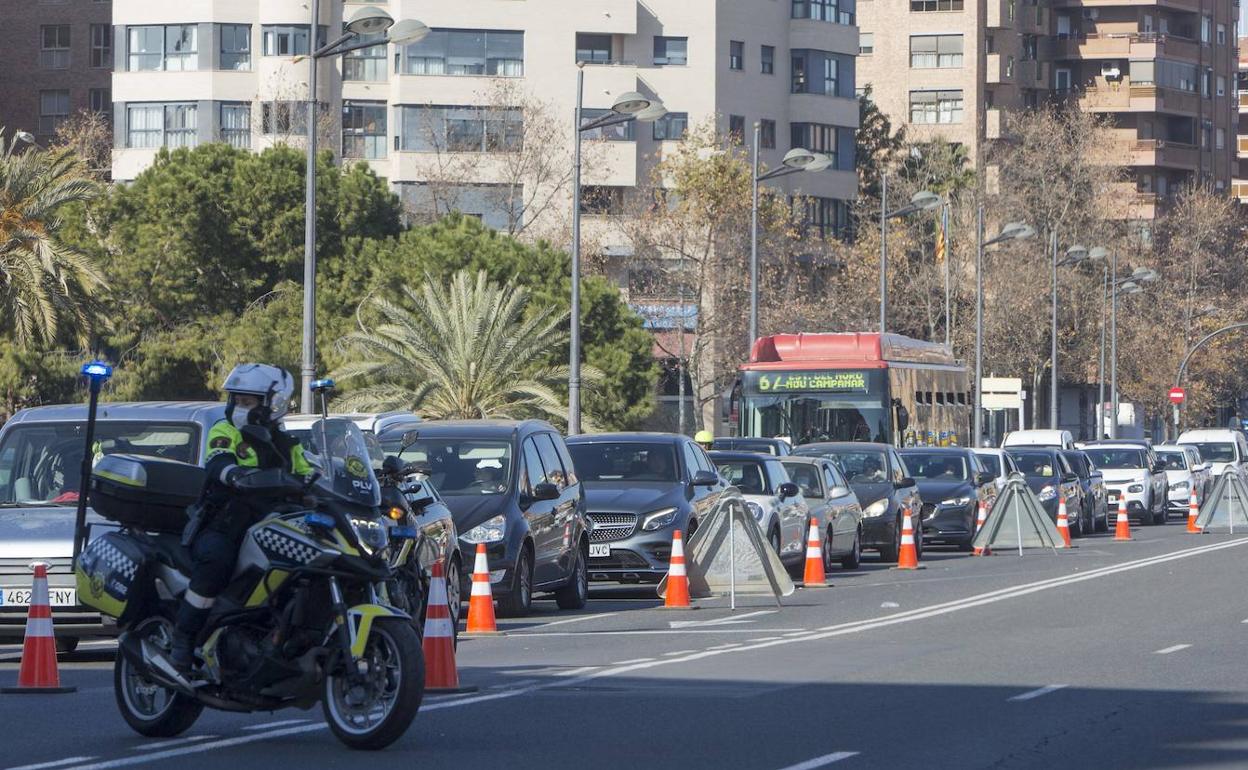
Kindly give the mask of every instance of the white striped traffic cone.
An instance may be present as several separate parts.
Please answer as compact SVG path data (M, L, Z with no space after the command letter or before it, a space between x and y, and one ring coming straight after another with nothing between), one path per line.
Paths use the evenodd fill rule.
M1068 516L1065 497L1063 496L1059 498L1059 502L1056 526L1066 548L1071 547L1071 541L1069 531L1069 527Z
M47 694L76 692L76 687L61 687L57 665L55 643L47 580L47 564L35 563L33 585L17 686L12 688L2 688L0 692L14 694Z
M426 666L426 692L447 693L474 692L477 688L460 686L455 658L454 629L450 611L443 566L440 559L433 566L430 584L423 643Z
M475 558L469 607L466 629L466 634L498 634L494 608L486 548L485 543L478 543Z
M808 538L803 584L805 588L826 587L826 574L824 566L824 556L822 552L822 539L817 517L811 517Z
M692 609L690 598L682 534L680 530L676 530L673 534L673 539L666 588L665 601L663 609Z

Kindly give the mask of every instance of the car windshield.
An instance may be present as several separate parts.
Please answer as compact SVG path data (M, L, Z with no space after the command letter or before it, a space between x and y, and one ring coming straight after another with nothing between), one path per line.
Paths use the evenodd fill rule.
M721 475L727 480L729 484L738 488L742 494L772 494L762 463L744 460L715 461Z
M512 448L509 442L484 439L428 438L419 440L399 453L400 460L417 465L417 472L424 473L443 496L500 495L510 489L512 469ZM395 445L392 451L398 451L401 447Z
M1021 473L1029 477L1052 478L1055 474L1054 466L1055 460L1052 454L1045 452L1010 452L1010 456L1013 458Z
M999 457L995 455L985 454L978 455L978 456L985 469L994 476L1001 477L1001 462Z
M1177 470L1175 471L1187 470L1186 454L1182 451L1176 450L1158 450L1156 453L1159 459L1165 462L1167 470Z
M835 450L828 453L836 459L850 483L881 483L887 480L886 470L887 466L883 452L871 450Z
M1224 463L1236 462L1235 453L1235 446L1231 443L1206 443L1202 442L1192 444L1197 447L1203 460L1207 462Z
M609 482L624 481L678 482L675 448L671 443L603 442L594 441L586 443L569 443L568 448L578 475L585 482L605 481Z
M911 476L918 479L949 481L965 481L968 477L966 462L962 457L930 453L918 453L904 452L903 457Z
M80 490L85 428L85 421L17 424L8 431L0 448L0 503L21 504L76 504ZM123 453L141 455L190 463L199 462L199 427L189 423L142 423L99 421L96 426L92 452L92 465L106 455Z
M1122 469L1140 469L1146 466L1146 456L1144 450L1129 448L1104 448L1090 447L1084 450L1089 455L1096 467L1109 470Z

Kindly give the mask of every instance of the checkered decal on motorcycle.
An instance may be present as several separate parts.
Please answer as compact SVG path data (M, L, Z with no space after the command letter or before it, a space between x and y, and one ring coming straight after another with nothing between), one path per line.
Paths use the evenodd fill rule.
M107 568L107 572L123 575L128 583L133 581L138 568L138 564L120 551L107 538L102 538L93 542L88 549L94 557L93 561L98 564L102 562ZM92 570L97 573L100 570Z
M320 554L319 550L267 527L255 532L254 539L269 556L301 564L307 564Z

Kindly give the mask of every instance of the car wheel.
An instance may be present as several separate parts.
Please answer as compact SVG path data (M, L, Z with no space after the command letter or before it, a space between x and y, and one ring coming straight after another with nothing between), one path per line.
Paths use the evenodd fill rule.
M1168 496L1161 498L1161 503L1159 507L1159 512L1154 517L1154 523L1158 525L1166 525L1168 522Z
M1109 532L1109 514L1107 506L1101 518L1100 523L1096 525L1095 530L1098 532Z
M881 561L886 562L896 562L899 556L902 524L899 518L896 523L894 537L891 545L883 546L879 550Z
M457 558L452 558L447 566L445 580L450 615L457 640L459 622L462 616L461 577L461 569Z
M560 609L571 610L582 609L587 605L588 597L587 545L576 549L572 574L567 585L554 593L557 605Z
M520 617L530 613L532 602L532 577L533 569L532 556L529 547L525 546L521 550L514 571L511 590L498 599L498 615L505 617Z
M821 552L825 574L833 568L835 561L832 556L832 551L833 537L831 527L825 533L822 544L822 548Z
M920 530L916 530L914 534L916 560L920 562L923 558L924 552L924 541Z
M840 562L842 569L851 570L855 570L859 568L861 563L862 550L861 541L861 530L856 530L853 544L850 553L843 557Z

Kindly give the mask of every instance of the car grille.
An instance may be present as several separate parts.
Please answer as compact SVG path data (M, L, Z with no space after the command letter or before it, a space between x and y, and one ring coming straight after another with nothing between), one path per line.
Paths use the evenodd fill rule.
M596 571L605 570L650 570L651 568L644 558L637 554L626 550L613 550L610 557L594 558L588 568L591 574Z
M588 518L592 521L594 526L590 533L590 542L608 542L622 540L632 536L636 529L638 516L636 514L620 513L589 513Z

